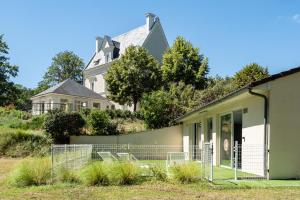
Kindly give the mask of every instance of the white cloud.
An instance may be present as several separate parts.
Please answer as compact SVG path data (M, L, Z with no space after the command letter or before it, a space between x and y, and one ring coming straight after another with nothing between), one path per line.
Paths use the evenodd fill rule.
M294 22L300 23L300 14L295 14L292 16L292 20L296 21Z

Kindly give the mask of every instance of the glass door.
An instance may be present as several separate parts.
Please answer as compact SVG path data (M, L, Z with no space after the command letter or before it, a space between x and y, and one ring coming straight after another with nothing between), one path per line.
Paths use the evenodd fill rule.
M228 114L222 115L220 118L221 135L220 148L220 163L221 165L231 167L232 147L232 114L230 113Z

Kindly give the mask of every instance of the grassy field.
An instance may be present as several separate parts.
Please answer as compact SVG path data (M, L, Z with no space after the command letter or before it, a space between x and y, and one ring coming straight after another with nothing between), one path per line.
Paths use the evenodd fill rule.
M137 200L150 199L178 199L182 200L201 199L220 199L218 200L232 199L300 199L300 181L256 181L244 182L246 181L232 182L217 182L213 184L204 182L193 184L184 185L172 182L159 182L155 181L142 183L138 185L128 186L114 186L88 187L80 185L65 184L61 184L42 186L36 186L24 188L17 188L10 186L6 183L6 179L9 173L20 161L20 159L0 158L0 199L76 199L108 199L112 200L123 199L133 199ZM286 187L286 185L290 185L290 187Z

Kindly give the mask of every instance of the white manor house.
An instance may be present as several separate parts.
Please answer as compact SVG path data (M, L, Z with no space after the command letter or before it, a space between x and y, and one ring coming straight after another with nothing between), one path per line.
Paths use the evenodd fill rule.
M109 108L114 109L134 110L132 106L124 105L120 105L107 99L106 98L108 93L104 77L112 63L120 57L130 45L141 46L148 50L150 54L160 62L162 61L162 55L169 46L158 16L151 13L146 13L146 23L141 26L120 35L112 37L106 35L102 37L96 37L96 46L94 54L83 71L83 86L71 80L66 80L36 95L31 98L33 103L32 110L33 114L42 114L52 109L57 108L77 111L83 107L86 108L92 108L105 109Z

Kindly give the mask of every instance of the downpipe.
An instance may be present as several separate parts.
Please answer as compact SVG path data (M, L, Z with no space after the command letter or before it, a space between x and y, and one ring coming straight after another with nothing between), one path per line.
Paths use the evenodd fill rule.
M248 87L248 92L252 95L257 96L264 99L264 143L265 147L264 154L264 176L267 177L268 175L267 161L268 151L268 141L267 130L268 116L269 104L268 97L265 95L259 93L253 92L251 86L249 89Z

